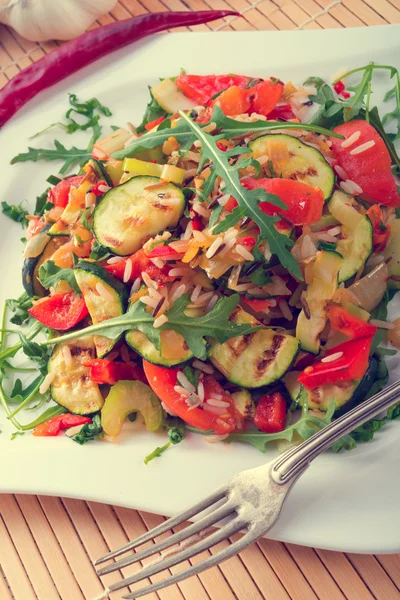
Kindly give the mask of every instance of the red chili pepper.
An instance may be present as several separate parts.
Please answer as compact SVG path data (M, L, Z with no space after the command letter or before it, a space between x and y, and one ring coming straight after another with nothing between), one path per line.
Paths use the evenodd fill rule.
M286 401L283 396L278 391L270 395L263 395L260 399L255 411L254 421L255 425L262 431L266 433L277 433L284 430L286 422L287 410L287 406Z
M344 85L343 81L340 80L336 82L333 87L334 87L334 89L337 94L341 94L345 89L345 85Z
M313 389L321 385L328 384L334 384L344 381L356 381L361 379L367 370L373 336L350 340L331 348L323 359L306 368L298 377L298 381L308 389ZM338 354L337 358L330 361L325 360L330 356L336 355Z
M73 327L89 314L83 297L78 297L75 293L71 292L64 293L58 292L50 296L44 297L37 301L28 312L36 319L47 327L60 331L65 331Z
M100 191L99 188L99 187L104 186L109 187L107 183L106 182L101 180L91 187L90 191L95 194L96 198L97 197L104 195L104 191Z
M65 430L75 426L82 425L86 424L91 422L91 418L85 416L70 414L64 414L54 417L43 423L37 426L33 431L33 436L57 436L61 430Z
M161 117L150 122L149 122L144 126L147 131L149 131L161 123L165 120L165 117L161 116Z
M390 227L385 225L383 222L383 217L381 208L377 205L373 205L368 209L367 214L373 226L373 244L375 252L379 252L383 251L386 246L389 239L390 233Z
M55 84L109 53L149 35L180 26L201 24L228 16L242 16L235 11L225 10L201 11L196 12L188 11L151 13L138 16L131 19L114 22L87 32L75 39L67 42L38 61L33 63L11 79L0 91L0 128L4 125L17 111L40 92Z
M92 359L82 364L90 369L89 377L94 383L113 385L121 380L138 380L147 383L147 380L141 367L130 363L121 362L117 362L105 359Z
M329 305L326 311L332 329L341 333L353 339L371 336L374 336L377 330L377 327L353 315L340 306L336 305Z

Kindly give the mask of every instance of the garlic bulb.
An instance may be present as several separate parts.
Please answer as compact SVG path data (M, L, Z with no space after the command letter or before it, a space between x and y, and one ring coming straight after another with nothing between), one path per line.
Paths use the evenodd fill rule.
M53 39L64 40L75 38L81 34L99 17L112 10L118 0L0 0L0 22L10 26L26 39L39 42Z

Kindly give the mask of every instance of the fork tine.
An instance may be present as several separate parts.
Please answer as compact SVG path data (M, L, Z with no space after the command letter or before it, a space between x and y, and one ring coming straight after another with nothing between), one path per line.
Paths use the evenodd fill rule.
M221 507L207 515L200 520L186 527L182 530L157 543L149 548L128 556L97 571L98 576L102 576L140 561L166 549L182 541L216 523L232 514L235 509L230 502L226 502Z
M155 592L166 587L198 574L230 558L241 551L259 537L259 534L254 534L249 532L242 537L227 548L223 549L215 554L183 571L175 574L167 578L147 586L127 595L123 596L124 599L129 600L136 599L152 592Z
M194 516L219 501L226 495L227 489L226 487L222 487L204 499L178 515L169 519L158 526L149 531L116 550L108 553L104 556L96 560L94 564L96 566L105 562L110 559L114 558L147 542L175 527L179 525L183 522L189 520Z
M190 547L164 560L163 559L144 568L138 572L127 578L110 585L105 591L102 598L106 598L110 593L138 582L148 577L151 577L164 570L174 566L217 544L238 532L246 525L246 521L237 517L227 525L217 531L213 534Z

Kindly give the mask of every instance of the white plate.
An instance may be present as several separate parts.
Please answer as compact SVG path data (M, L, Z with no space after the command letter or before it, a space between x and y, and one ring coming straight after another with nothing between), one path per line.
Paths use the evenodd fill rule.
M1 132L2 199L14 203L33 198L44 190L46 177L57 170L56 164L44 163L9 166L10 158L27 148L29 136L61 118L66 109L68 91L86 100L94 95L114 111L109 124L123 125L125 121L139 122L148 97L147 85L155 82L159 76L174 75L183 66L191 73L236 72L262 76L272 75L302 83L308 75L328 77L340 68L361 66L371 61L399 66L399 26L387 26L364 29L288 32L205 33L181 33L162 35L103 59L41 95L24 108ZM32 438L29 434L10 442L10 429L0 408L1 492L34 493L90 499L170 515L195 502L237 472L263 463L268 458L252 447L240 444L206 444L202 437L194 435L147 466L143 464L143 457L164 441L164 437L139 431L133 436L129 425L118 444L92 443L82 447L65 438ZM399 423L391 423L369 444L361 445L354 451L337 455L328 452L317 460L296 486L271 537L279 540L336 550L356 552L400 552L400 538L397 523L400 518L400 483L398 469L400 456ZM1 297L16 297L21 293L20 272L22 260L21 228L1 216L0 269ZM55 133L69 145L82 143L79 135L63 136L61 131L56 130L51 134L29 143L34 146L49 144Z

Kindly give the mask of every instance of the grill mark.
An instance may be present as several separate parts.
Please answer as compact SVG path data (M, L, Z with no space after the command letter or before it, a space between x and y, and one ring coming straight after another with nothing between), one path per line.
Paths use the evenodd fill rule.
M153 208L157 209L163 212L169 212L171 211L173 207L171 206L161 204L155 200L151 202Z
M111 245L115 247L117 247L121 245L122 243L122 241L114 238L110 236L104 236L105 241Z
M319 175L317 171L313 166L309 166L306 170L298 170L293 172L289 177L291 179L303 179L307 177L311 177Z
M246 334L245 335L230 339L226 343L231 354L236 358L242 354L248 347L251 343L252 339L256 332L252 333Z
M70 346L69 349L70 347L71 356L80 356L84 354L88 354L88 358L92 358L94 355L94 350L91 348L76 346Z
M280 348L284 341L284 336L278 334L273 336L272 342L270 347L264 351L261 358L256 362L255 366L256 374L260 377L262 377L268 369L271 363L275 360Z

